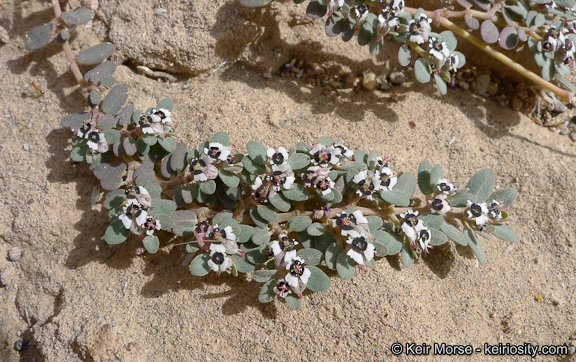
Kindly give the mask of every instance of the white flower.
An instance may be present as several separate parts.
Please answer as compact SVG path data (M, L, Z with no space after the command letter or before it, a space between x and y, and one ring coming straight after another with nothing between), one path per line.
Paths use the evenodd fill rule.
M391 169L387 163L378 169L379 183L378 181L379 190L383 190L385 191L392 190L395 185L396 185L398 178L394 176L392 169Z
M442 193L442 194L437 195L435 199L433 200L429 200L431 211L433 213L439 212L443 214L447 213L451 208L446 199L447 195Z
M422 227L418 232L418 236L417 236L419 244L421 249L425 254L429 254L429 249L430 249L434 248L430 245L431 239L431 233L429 229L425 227Z
M351 249L347 253L356 263L360 265L364 265L373 259L376 253L374 244L366 240L365 236L360 235L356 236L349 236L346 242L352 245Z
M335 228L339 226L341 229L341 235L345 236L356 235L360 235L360 232L369 232L368 223L368 219L364 216L360 210L357 210L352 213L348 213L344 212L338 215L337 219L333 220L333 227Z
M204 154L205 154L215 161L219 160L227 162L232 150L230 147L224 146L222 144L215 142L209 142L209 148L204 148Z
M455 72L457 71L459 63L459 57L453 54L451 54L449 58L447 63L450 69Z
M153 108L151 114L147 117L151 122L156 123L172 123L171 117L171 113L168 109L161 108L157 110Z
M213 230L214 236L210 237L217 240L220 235L223 238L230 240L236 240L236 235L235 235L231 226L227 226L223 229L219 228L218 224L214 224L216 225L213 225Z
M376 170L376 173L371 171L364 170L359 172L358 174L353 177L353 182L357 184L358 188L356 192L360 197L365 196L369 200L373 200L372 194L376 191L380 190L380 183L379 174Z
M267 176L267 180L271 183L273 187L276 191L280 191L281 188L286 189L290 189L295 180L294 174L292 170L288 164L283 164L279 165L272 165L272 171L273 171L271 175Z
M447 179L443 178L444 179L440 179L437 183L437 191L449 196L453 194L457 191L457 188L450 182Z
M340 149L332 148L334 147L326 148L323 144L319 143L314 146L309 152L312 156L312 161L315 165L319 165L325 167L330 167L338 163L339 159L338 157L340 153Z
M103 153L109 151L109 146L107 142L104 134L97 131L98 130L93 130L87 134L87 145L90 149L93 155L98 152Z
M450 55L450 51L447 46L445 42L442 42L432 36L429 40L429 53L436 58L438 63L437 68L442 68L445 63Z
M331 148L336 150L336 149L340 151L338 155L341 161L345 161L350 159L354 156L354 152L347 148L347 147L340 143L339 143L332 146L331 147Z
M295 246L299 244L296 240L288 237L287 234L284 233L279 235L279 240L273 240L270 247L274 256L275 265L279 268L284 267L288 264L292 262L297 256L297 252Z
M306 172L301 175L306 187L313 187L321 190L323 195L326 195L332 192L332 188L335 188L335 183L328 177L330 170L326 167L316 166L312 166L308 168Z
M430 23L433 21L424 14L421 14L418 19L410 20L409 26L410 38L409 40L418 44L422 44L428 41L428 34L431 30Z
M542 45L545 51L551 51L556 52L563 48L565 42L566 36L560 30L553 26L550 26L546 32L543 37L543 41Z
M123 213L119 217L123 224L126 229L134 230L133 227L137 225L138 226L143 226L147 219L148 215L146 211L142 210L139 204L135 203L128 205L124 206Z
M485 202L478 203L474 203L470 200L467 200L467 207L469 208L466 212L468 219L475 219L476 225L481 226L485 225L488 220L489 222L488 212L488 208Z
M307 268L303 266L304 261L299 257L295 257L290 264L287 265L286 268L289 272L285 277L285 279L288 283L295 291L301 299L302 292L306 289L307 283L312 272Z
M399 25L398 20L397 14L392 10L383 10L382 14L378 15L378 21L377 28L378 36L377 41L380 41L380 37L387 35L390 30L393 29Z
M223 245L215 243L211 243L210 248L210 255L211 259L207 261L209 266L214 272L216 272L218 276L223 272L228 272L232 267L232 262L230 258L226 254L226 249Z
M385 4L385 8L389 9L398 10L402 10L405 6L405 0L380 0L381 4L382 2Z
M292 293L292 292L289 285L287 281L283 279L280 279L277 286L273 288L274 292L280 296L280 297L285 298L290 294Z
M218 169L212 164L213 160L208 155L202 154L199 159L197 158L193 159L190 164L190 172L194 175L193 177L194 181L206 181L210 179L214 179L218 177Z
M267 155L269 162L273 165L279 165L286 164L288 159L289 155L288 151L283 147L279 147L278 149L270 148L269 147L267 151Z
M554 1L550 1L546 3L545 2L545 7L548 9L555 9L557 6L555 2Z
M147 235L152 236L155 230L159 230L161 229L161 225L160 221L156 220L149 216L146 219L146 221L143 226L145 230Z
M144 187L140 186L136 186L130 185L125 191L126 201L126 205L134 204L135 203L145 207L151 207L151 198L148 192Z
M501 210L503 205L502 203L497 200L492 200L492 202L488 207L488 216L495 221L499 221L503 218Z
M354 13L356 17L356 22L357 20L356 27L358 29L364 23L369 12L368 6L364 4L359 4L354 7Z
M344 4L344 0L329 0L328 3L328 16L329 16L335 11L339 11Z
M90 133L92 126L90 122L83 122L81 126L79 128L77 132L77 137L84 138L88 138L88 134Z
M401 228L405 235L407 236L411 243L411 245L415 245L418 235L419 231L425 227L422 221L417 218L419 212L409 209L403 214L399 214L403 221Z

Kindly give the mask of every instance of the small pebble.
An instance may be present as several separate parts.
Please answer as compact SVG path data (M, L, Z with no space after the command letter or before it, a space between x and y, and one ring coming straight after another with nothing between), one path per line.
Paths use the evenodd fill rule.
M369 72L363 77L362 81L362 85L365 89L370 90L371 90L375 89L378 84L377 79L376 81L376 76L373 72Z
M461 80L458 84L459 87L465 90L468 90L470 86L468 82L462 81Z
M16 247L9 249L8 254L9 259L12 261L17 261L21 258L22 252L22 250Z
M540 303L543 302L544 299L543 296L539 295L536 295L534 298L535 301Z
M389 77L390 82L395 85L400 85L406 82L407 78L405 74L402 72L398 71L390 74Z
M570 135L570 139L575 142L576 142L576 132L571 132Z
M15 273L14 268L10 266L0 270L0 284L3 286L7 286L11 281Z
M27 143L23 145L23 149L26 151L28 151L30 147L28 143Z
M23 351L30 347L31 343L31 341L27 339L23 339L21 338L15 342L14 348L18 351Z
M517 96L514 96L512 99L511 106L513 110L518 112L522 109L523 103L521 99Z

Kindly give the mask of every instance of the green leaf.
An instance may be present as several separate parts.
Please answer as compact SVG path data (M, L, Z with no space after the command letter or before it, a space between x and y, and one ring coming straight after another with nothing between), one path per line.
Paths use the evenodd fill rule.
M383 244L378 242L374 242L375 249L378 257L383 257L389 255L389 251L387 246Z
M142 138L142 139L146 144L151 146L157 143L158 139L157 136L149 134L144 134Z
M107 129L101 132L105 135L107 143L110 145L114 144L115 142L119 141L120 137L120 133L118 130L112 129Z
M257 245L262 245L267 244L271 241L271 236L269 230L266 228L255 227L252 237L252 241Z
M224 132L220 131L222 132L218 132L212 137L211 142L214 142L222 144L224 146L228 146L229 144L229 137L228 133Z
M146 236L142 241L145 248L150 254L155 254L159 249L160 243L158 237L154 235L149 235L151 236Z
M329 245L336 241L335 237L334 236L331 232L326 232L320 236L313 237L314 239L314 248L322 252L324 254Z
M437 213L427 213L429 214L424 214L419 216L418 219L422 221L426 227L434 229L439 229L442 225L444 222L443 216Z
M61 14L62 20L68 24L73 25L81 25L86 23L92 19L95 15L94 11L84 7L81 7L71 13L69 12L62 12Z
M115 114L122 109L128 97L128 88L124 85L116 85L110 90L102 102L101 109L104 113L109 114Z
M189 243L185 245L185 252L188 254L193 254L199 250L200 249L197 245L196 243Z
M490 169L485 169L480 171L473 176L468 183L466 187L470 190L468 192L476 197L472 201L477 203L485 201L492 192L494 186L495 180L493 171Z
M216 184L214 180L209 180L199 183L199 190L208 195L213 195L216 190Z
M336 267L338 274L342 279L346 280L350 279L354 276L356 268L354 261L350 257L343 252L337 256Z
M434 73L434 79L437 86L439 90L442 95L446 95L447 93L447 86L445 81L442 77L442 76L436 73Z
M53 26L52 23L34 27L27 33L25 37L25 41L26 47L30 50L36 50L41 48L48 43L52 36L52 30Z
M251 264L246 261L245 257L240 257L239 255L235 254L229 256L233 262L238 272L243 273L248 273L254 271L255 267L255 266Z
M311 273L310 277L307 284L307 288L315 292L319 292L328 290L331 284L330 280L326 274L320 269L314 266L307 266ZM309 250L314 250L312 249L306 249Z
M356 150L354 153L354 161L365 163L367 162L367 154L364 152L360 150Z
M277 281L273 279L264 284L259 294L258 300L262 303L266 303L270 302L275 298L276 294L273 289L277 286ZM247 0L243 0L241 1L245 1Z
M494 225L494 230L491 234L503 240L513 242L519 242L520 240L519 236L517 235L513 229L508 226L503 224L500 225L496 224L498 225Z
M467 192L459 196L454 197L450 199L449 200L449 204L453 207L462 207L467 206L467 200L475 201L473 200L477 197L476 196Z
M124 195L124 190L116 190L117 192L113 191L109 192L106 196L105 201L104 199L103 206L107 209L112 209L122 205L126 199Z
M253 280L257 282L263 283L267 282L278 273L278 270L258 270L256 271L255 271L253 276Z
M169 230L174 226L174 222L172 218L169 216L165 214L159 213L161 214L155 214L154 217L160 224L161 230Z
M410 198L403 192L394 188L394 189L386 191L381 191L380 193L380 197L385 201L389 203L394 205L407 207L410 203Z
M288 223L288 225L291 230L296 232L300 232L305 230L312 224L312 220L310 217L306 216L294 216Z
M401 175L398 179L397 183L392 190L402 191L408 198L412 197L417 187L417 183L416 179L412 173L406 172Z
M306 167L310 164L310 156L306 154L302 153L296 153L289 157L288 162L288 163L292 169L293 170L297 170L302 169Z
M372 235L375 239L375 241L385 246L389 245L392 239L391 235L387 232L382 230L373 230L375 231L370 230Z
M212 218L211 223L214 224L220 224L224 221L230 219L232 219L233 215L232 211L228 210L225 210L221 211Z
M169 98L163 98L158 104L156 108L159 109L161 108L169 110L171 113L173 110L173 103L171 99Z
M401 257L403 265L407 268L411 267L414 263L414 255L412 251L410 246L405 244L404 242L401 252Z
M100 93L94 90L95 91L90 92L88 99L88 102L91 107L97 107L102 99L102 97Z
M249 225L240 224L241 234L237 235L238 239L237 242L240 243L245 243L249 241L253 235L255 230L255 228Z
M297 254L302 258L303 258L306 264L309 265L317 265L321 263L323 255L323 253L318 250L310 248L306 248L304 249L300 249Z
M154 216L158 214L165 214L169 216L177 209L177 206L175 202L171 200L156 198L157 199L153 199L151 203L152 209L149 214L152 216Z
M465 228L464 233L464 234L468 240L468 244L475 254L481 264L487 263L486 262L486 255L482 245L480 241L472 229L468 228Z
M285 299L287 305L293 310L299 310L301 306L301 299L297 297L297 296L293 294L289 294Z
M104 240L110 245L114 245L119 244L125 241L129 234L129 230L125 228L121 220L120 219L116 219L109 225L105 233Z
M434 191L440 179L444 178L444 171L442 167L443 166L436 164L430 173L430 185Z
M246 147L249 153L250 157L256 164L261 165L265 165L265 164L267 157L267 151L265 147L258 143L254 141L251 141L247 143Z
M265 167L258 164L249 157L244 157L242 160L243 168L248 172L253 175L261 175L265 173L266 172L266 168Z
M151 182L141 185L146 188L150 195L152 199L160 197L162 190L161 186L154 182Z
M371 233L378 229L383 225L383 219L377 216L367 216L368 224L369 228Z
M309 198L309 194L305 187L299 184L293 184L291 188L288 190L283 190L281 191L284 197L285 197L289 200L296 201L304 201L308 199Z
M444 222L440 228L440 232L441 231L449 238L458 244L462 245L463 246L467 246L468 244L468 240L463 233L463 232L454 226L446 222Z
M272 2L274 0L240 0L240 3L245 6L248 7L262 7Z
M411 61L411 54L410 50L407 45L402 45L399 49L398 56L398 60L400 64L400 65L405 67L409 65Z
M431 238L430 245L435 246L441 245L445 244L448 240L447 236L443 233L436 229L430 228L431 236Z
M226 186L231 187L237 187L239 184L240 180L238 176L231 172L223 170L219 170L219 176L222 181Z
M157 137L158 141L162 148L168 152L173 152L176 148L177 143L176 142L173 137L167 136L168 137L159 136L161 137Z
M75 147L71 152L70 157L73 161L77 162L81 162L85 161L86 157L86 153L88 149L88 145L80 145L82 146Z
M313 223L306 229L308 234L312 236L319 236L325 233L326 231L323 225L317 222Z
M334 139L328 136L323 136L319 138L319 143L320 143L326 147L334 144L335 143Z
M401 251L404 244L401 236L395 233L391 234L388 234L391 236L390 243L387 245L388 249L388 255L393 255L397 254Z
M270 207L266 205L259 205L257 208L258 214L265 220L269 222L273 222L277 221L277 213Z
M269 199L269 203L281 212L287 212L289 211L291 207L291 203L281 194L278 193Z
M339 167L339 169L345 171L352 170L352 169L361 171L367 169L367 165L363 162L355 161L351 162L349 162Z
M208 274L211 269L210 268L207 262L211 259L210 258L209 254L205 253L201 253L203 254L200 254L194 258L190 265L190 270L193 275L198 276L204 276Z
M419 166L418 173L418 185L422 193L426 196L432 194L433 190L431 187L431 181L430 183L431 176L431 172L433 168L431 164L426 161L422 161Z
M372 150L368 156L366 164L367 164L369 170L374 170L377 164L377 160L379 156L378 152Z
M263 219L259 214L256 208L251 208L253 209L250 209L249 213L255 225L261 228L266 229L268 226L268 221Z
M428 66L425 61L421 58L417 59L414 65L415 75L416 79L421 83L427 83L429 82L431 78L430 73L428 69Z
M335 270L337 266L337 259L340 254L343 254L343 250L340 245L335 242L333 242L326 248L325 257L325 261L328 268L332 270Z
M512 205L516 198L517 192L515 189L500 189L491 194L490 197L488 197L486 201L491 204L492 200L496 200L502 203L506 207L510 207L508 206Z
M76 55L76 59L80 64L87 65L93 65L97 64L101 62L110 56L115 51L116 47L113 43L105 42L92 47L82 51Z

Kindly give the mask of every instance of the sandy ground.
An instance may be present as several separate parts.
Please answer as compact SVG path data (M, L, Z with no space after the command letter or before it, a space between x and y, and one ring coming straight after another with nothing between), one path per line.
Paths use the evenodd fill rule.
M369 68L369 51L333 40L314 45L314 51L298 50L298 45L322 36L318 23L290 24L290 13L302 15L302 8L281 9L273 47L265 43L270 37L237 40L247 48L232 55L237 58L216 71L214 66L227 58L225 46L234 42L207 44L221 60L198 62L211 69L190 68L185 74L200 74L192 79L182 74L175 86L138 75L132 62L118 68L115 79L130 88L130 101L138 108L147 108L163 97L173 97L179 136L191 145L197 145L217 131L226 130L240 150L252 138L268 146L313 143L319 136L329 135L354 148L377 151L390 157L396 170L416 172L420 160L443 164L448 177L465 182L479 169L493 168L499 188L517 188L519 197L510 210L510 224L522 238L516 245L494 239L484 243L489 262L480 267L470 250L449 244L438 248L414 266L405 270L396 256L383 259L374 269L343 282L332 271L332 289L306 296L301 310L294 312L281 301L263 305L256 300L261 284L248 281L249 277L193 277L182 263L185 255L164 243L156 255L135 256L136 239L111 248L101 238L109 220L99 204L92 208L90 196L97 182L85 165L70 161L70 132L58 126L64 115L82 110L83 102L62 54L56 44L31 54L24 47L23 34L32 27L52 18L49 2L35 1L6 1L0 8L0 24L10 32L11 42L0 47L0 66L2 77L0 132L0 269L10 267L16 272L8 286L0 288L0 361L92 361L355 360L412 359L404 355L395 358L390 351L391 343L451 343L481 347L488 344L564 344L576 329L576 247L573 206L576 183L576 148L570 139L539 127L523 115L462 90L451 90L443 98L433 86L408 82L387 92L355 90L332 93L291 78L267 77L265 71L291 59L295 52L347 69ZM75 51L105 39L108 23L82 30L73 45ZM250 25L259 20L236 9L236 2L225 2L224 7ZM8 261L7 251L15 246L25 251L19 262ZM370 67L381 72L390 71L385 55ZM105 11L108 21L122 10L110 0ZM13 346L20 338L30 339L31 346L20 353ZM197 18L209 23L215 14L199 12ZM28 85L32 81L46 92L42 97ZM248 61L260 48L259 62L256 66ZM474 354L473 360L487 359L482 352ZM529 359L506 355L503 360ZM555 360L541 355L537 360Z

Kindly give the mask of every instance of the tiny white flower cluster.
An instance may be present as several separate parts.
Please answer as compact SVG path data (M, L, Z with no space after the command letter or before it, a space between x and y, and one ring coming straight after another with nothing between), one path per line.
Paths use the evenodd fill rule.
M399 23L398 15L403 9L405 5L405 0L381 0L380 3L384 5L381 15L380 13L377 17L378 21L376 28L378 36L377 37L377 41L380 42L382 37L388 34L392 30L397 30Z
M475 203L468 199L466 214L467 218L474 221L481 231L486 231L486 222L497 222L503 219L502 210L504 205L500 202L496 200L492 200L492 201L489 205L485 202Z
M554 26L550 26L546 31L543 37L542 43L542 47L544 51L556 53L556 52L563 51L562 61L566 64L572 64L574 61L574 55L576 51L575 45L569 37L564 34L574 30L574 27L567 23L566 27L562 27L561 30Z
M277 269L285 268L288 272L283 279L279 280L278 285L273 289L280 297L285 298L293 291L297 294L299 298L302 298L302 294L306 288L311 272L309 269L303 266L304 260L297 256L297 252L296 247L299 243L294 239L290 238L287 233L281 233L278 240L274 240L270 245L270 253L274 255L274 262Z
M202 153L199 158L194 158L190 163L189 172L193 174L193 180L201 182L218 178L219 170L215 165L224 162L229 164L234 162L235 158L231 153L232 152L232 148L216 142L209 142L208 148L204 148Z
M279 147L278 149L272 148L268 148L267 153L267 163L271 172L263 177L257 176L252 187L254 193L254 197L261 203L267 203L269 199L282 189L287 190L291 188L295 180L294 173L287 161L288 161L289 153L284 147Z
M239 254L241 257L245 252L238 248L237 238L231 226L220 228L218 224L212 225L206 220L198 222L194 230L194 235L199 247L203 247L209 242L210 259L208 262L209 267L219 276L222 272L230 273L233 263L231 259L228 255Z
M166 136L168 134L173 133L175 127L172 121L171 117L171 113L168 109L160 108L158 109L152 109L151 113L147 115L141 115L138 124L141 129L143 134L162 135Z
M341 235L349 238L345 241L352 247L347 251L347 255L355 261L362 268L377 255L373 241L373 237L371 236L367 218L363 216L362 212L360 210L356 210L352 213L344 212L337 215L337 219L333 220L333 228L340 228Z
M429 249L434 248L430 245L431 239L431 232L418 217L419 212L408 209L406 212L399 215L402 219L401 229L409 240L411 245L415 249L420 248L425 254L429 254Z
M431 25L432 19L427 17L426 14L422 13L416 19L411 19L408 25L408 31L410 32L410 36L409 40L417 44L422 44L428 41L430 35L428 35L431 31Z
M386 163L379 156L377 163L377 165L374 171L368 170L361 171L353 178L353 182L358 185L358 189L356 192L360 197L365 197L369 200L373 200L373 193L380 191L387 191L392 189L397 184L397 177L395 177L390 165Z
M123 209L123 213L118 217L122 222L124 227L135 234L140 235L144 232L149 236L153 235L154 231L160 230L161 226L160 221L155 219L149 215L145 208L148 209L151 207L151 198L147 190L141 186L134 186L130 185L125 191L126 200Z
M430 37L428 46L429 50L429 54L433 56L430 63L431 67L433 71L436 70L439 74L443 70L456 72L458 68L459 62L459 58L455 54L450 52L450 50L445 42L441 41L434 37Z
M326 195L330 194L335 186L334 182L329 176L331 168L341 162L347 161L351 159L353 155L352 151L342 144L335 144L327 147L320 143L314 146L309 152L313 158L311 160L314 165L307 168L306 172L301 175L306 187L312 187L321 191L322 195Z
M450 182L446 179L440 179L437 184L433 199L428 201L429 203L431 212L434 213L441 212L439 213L445 214L451 210L451 207L448 202L448 198L452 196L457 192L457 188Z
M93 155L97 153L106 153L109 149L109 145L104 134L100 130L98 127L93 127L90 122L84 122L78 130L76 135L80 138L87 139L87 145Z

